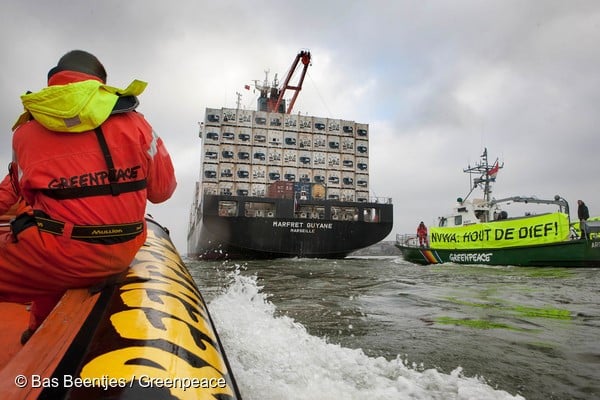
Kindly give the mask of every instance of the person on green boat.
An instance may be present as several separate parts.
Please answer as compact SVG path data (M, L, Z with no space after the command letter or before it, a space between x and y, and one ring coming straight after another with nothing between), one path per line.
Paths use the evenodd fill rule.
M427 237L428 233L427 228L423 221L421 221L417 229L417 235L419 239L419 244L421 247L425 247L428 245L427 241Z
M588 208L585 203L581 200L577 200L578 206L578 218L580 222L581 238L582 239L586 239L587 237L586 226L586 222L589 217L589 212Z

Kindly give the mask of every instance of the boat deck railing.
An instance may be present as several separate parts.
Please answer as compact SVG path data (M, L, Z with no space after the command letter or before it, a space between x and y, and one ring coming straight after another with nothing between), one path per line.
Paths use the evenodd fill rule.
M384 197L370 197L369 200L370 203L391 204L392 204L392 198Z
M407 247L412 247L416 248L420 247L418 238L416 234L397 234L396 237L396 244Z

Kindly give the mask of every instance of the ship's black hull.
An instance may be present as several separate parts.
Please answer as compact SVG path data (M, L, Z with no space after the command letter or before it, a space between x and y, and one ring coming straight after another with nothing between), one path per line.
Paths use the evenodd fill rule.
M218 214L218 201L232 197L218 196L204 196L202 210L188 235L188 257L205 259L266 259L295 257L320 258L343 258L352 251L369 246L382 240L390 233L393 223L393 213L392 204L370 203L353 203L324 200L310 202L324 207L326 214L318 218L298 218L293 215L298 204L289 199L268 199L275 204L277 212L270 218L246 217L243 211L245 202L250 202L257 199L249 197L243 199L239 198L241 212L235 216L223 216ZM332 219L329 210L335 207L350 207L357 211L355 218L348 220ZM373 212L377 215L376 219L364 217L367 212Z

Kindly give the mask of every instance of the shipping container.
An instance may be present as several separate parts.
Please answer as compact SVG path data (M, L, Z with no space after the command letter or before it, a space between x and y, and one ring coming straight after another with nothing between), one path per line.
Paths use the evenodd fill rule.
M327 173L325 169L314 169L313 172L313 182L319 184L324 184L324 186L327 182Z
M340 136L338 135L327 135L327 151L332 152L340 152Z
M341 175L339 170L327 170L326 176L327 176L326 186L329 187L339 188L341 184Z
M263 184L267 182L267 167L264 165L252 165L251 167L251 171L252 175L251 182L256 183L263 183Z
M252 164L266 164L267 162L267 149L266 147L258 146L253 146L252 149Z
M355 159L354 155L350 154L341 154L341 166L342 170L350 171L354 171L355 169Z
M354 137L355 126L355 122L353 121L341 120L341 129L340 134L343 136L349 136Z
M252 183L250 186L250 195L256 197L266 197L266 191L267 185L263 183Z
M234 144L236 141L236 135L235 133L236 127L232 126L227 126L225 125L221 127L220 142L222 144Z
M219 194L221 195L232 196L234 193L234 182L230 182L220 181L218 185Z
M313 178L313 170L309 168L298 168L298 182L306 183L311 182L312 182Z
M363 191L356 191L356 201L359 202L368 202L369 198L369 192Z
M267 189L267 197L274 198L285 198L289 199L293 198L294 192L294 182L284 181L277 181L272 183L268 184Z
M327 169L330 170L336 170L340 169L340 154L338 153L333 153L329 152L328 154L327 152Z
M268 133L267 135L267 129L252 129L252 136L253 144L256 145L262 145L266 146Z
M356 186L357 190L367 191L368 193L369 187L369 178L367 174L356 174Z
M220 160L223 162L233 162L235 157L235 146L232 144L222 144L219 146Z
M298 144L298 133L296 132L288 131L284 131L283 134L283 147L286 148L291 148L296 149L299 147Z
M313 132L317 133L322 132L322 133L326 133L327 129L327 119L325 118L313 117Z
M341 201L350 202L355 202L356 200L355 194L356 194L354 190L350 189L341 189L340 194L340 199Z
M248 127L240 127L236 128L236 142L237 144L250 145L252 142L252 129Z
M284 125L283 129L287 131L298 131L298 115L296 114L284 114L283 117L284 121Z
M235 181L238 182L248 182L250 181L251 171L250 165L246 164L237 164L235 170Z
M221 163L218 170L219 174L219 180L234 181L235 179L235 164L233 163Z
M237 122L237 109L223 108L222 111L221 124L224 125L234 126Z
M267 128L267 124L268 114L267 112L259 111L255 112L254 112L253 118L252 125L254 128Z
M311 195L313 199L322 200L326 199L326 189L324 185L322 184L313 183L311 187Z
M305 183L295 182L294 185L294 195L297 201L298 200L311 200L312 198L312 184L310 183Z
M318 169L326 169L327 167L327 153L325 152L313 152L313 165L312 163L313 168Z
M313 135L309 133L299 133L298 136L298 148L301 150L311 150L312 148L312 139Z
M205 125L204 130L203 145L217 144L217 146L220 142L221 133L220 127L216 126L206 126Z
M220 109L207 108L206 111L205 116L205 120L204 125L207 126L219 126L221 125L222 117L222 110Z
M202 190L203 194L208 195L218 195L219 193L218 189L218 185L217 183L207 182L203 182L202 185Z
M356 155L359 156L364 157L368 157L368 142L364 140L357 140L356 143Z
M282 179L282 167L278 166L269 165L268 167L267 165L267 180L266 178L267 183L271 183Z
M217 182L218 179L217 175L218 171L217 170L218 166L215 164L204 164L203 168L202 181L205 182Z
M244 110L238 109L237 114L238 126L250 128L252 127L252 119L254 112L251 110Z
M282 180L293 182L297 180L298 174L298 169L295 167L285 167L284 165L283 170L283 175Z
M282 149L280 148L271 147L267 148L267 155L268 153L267 164L270 165L274 165L281 166L283 161L282 156Z
M204 162L211 163L218 163L220 159L220 149L218 145L206 145L202 147L204 147L203 160Z
M236 151L237 161L241 163L247 164L251 163L253 154L252 153L252 147L248 145L239 145L237 146L236 147Z
M339 135L341 132L341 121L338 119L328 119L327 122L327 134Z
M361 174L365 174L369 172L368 165L368 158L364 157L358 157L357 155L356 160L356 172Z
M312 165L313 160L312 157L314 153L313 153L309 151L302 150L298 152L298 166L301 168L310 168Z
M235 194L238 196L249 196L250 194L250 184L248 183L240 182L236 182L235 187Z
M283 149L283 166L293 167L297 167L298 165L298 151L296 150L287 149Z
M299 124L298 131L303 132L312 132L313 128L312 116L307 116L299 115L298 124Z
M283 138L283 131L277 130L270 130L269 129L267 138L268 146L271 147L280 147L282 146Z
M281 130L283 127L283 115L285 114L279 113L269 113L267 117L268 121L268 128L271 129Z
M314 134L313 137L313 148L316 152L320 150L325 151L327 148L327 136L323 134Z
M356 123L355 130L355 137L358 139L364 140L368 140L369 135L368 130L369 132L369 128L368 124L366 124Z
M326 192L326 199L329 200L340 200L340 190L339 188L335 188L328 186ZM339 219L339 214L336 212L334 212L334 207L332 207L332 219Z
M355 139L352 137L348 137L344 136L342 137L341 138L341 152L344 153L354 154L355 152Z
M345 188L350 188L354 189L355 187L355 176L354 172L342 171L341 174L341 179L342 187Z

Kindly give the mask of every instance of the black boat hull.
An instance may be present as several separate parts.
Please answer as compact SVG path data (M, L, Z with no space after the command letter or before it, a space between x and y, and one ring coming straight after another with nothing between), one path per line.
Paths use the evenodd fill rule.
M219 196L205 196L202 210L188 237L188 256L203 259L239 259L305 257L311 258L341 258L358 249L370 246L384 239L391 231L393 224L393 215L392 204L372 203L353 203L329 201L325 200L317 202L328 209L335 206L346 207L352 206L358 211L356 220L337 220L329 218L312 219L310 218L294 218L294 201L287 199L268 199L276 203L277 214L270 218L257 218L240 215L228 217L218 215L216 203L225 197ZM377 210L377 221L369 221L362 217L365 210ZM252 197L245 200L251 201Z

